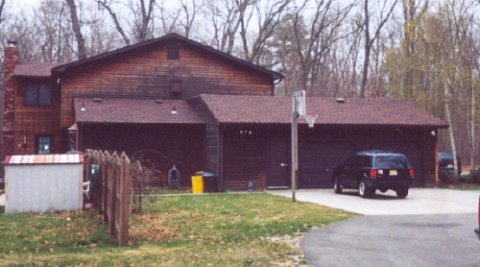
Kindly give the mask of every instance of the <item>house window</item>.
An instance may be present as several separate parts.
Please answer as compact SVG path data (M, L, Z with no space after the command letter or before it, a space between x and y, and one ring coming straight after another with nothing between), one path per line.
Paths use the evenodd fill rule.
M37 136L36 138L37 150L37 154L50 154L52 151L52 140L50 136L46 136L42 135L43 136Z
M167 59L170 60L178 60L180 56L179 53L179 49L178 45L169 45L167 48Z
M171 95L172 97L177 98L181 97L182 85L181 81L177 80L174 80L170 82L170 87Z
M51 105L51 101L52 93L51 86L46 84L28 84L24 86L24 101L25 105L30 106L49 106Z

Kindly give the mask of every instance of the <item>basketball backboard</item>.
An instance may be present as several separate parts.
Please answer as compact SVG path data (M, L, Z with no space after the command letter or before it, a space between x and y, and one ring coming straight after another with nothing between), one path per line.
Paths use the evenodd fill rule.
M297 112L299 116L305 116L306 112L306 95L305 90L299 90L293 92L293 111Z

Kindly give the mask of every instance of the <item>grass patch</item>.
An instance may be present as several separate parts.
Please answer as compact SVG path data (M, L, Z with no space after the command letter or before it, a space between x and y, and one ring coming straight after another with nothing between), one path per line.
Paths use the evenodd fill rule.
M78 265L82 264L104 266L119 265L150 266L270 266L290 260L292 255L301 254L300 250L282 243L269 241L268 237L277 236L294 236L313 227L318 227L351 217L352 214L329 208L302 202L292 203L289 199L262 193L256 194L219 194L195 196L163 196L144 203L144 212L131 216L130 227L131 246L127 247L118 247L112 238L107 235L105 227L96 213L88 212L72 214L68 213L37 215L0 215L0 265Z

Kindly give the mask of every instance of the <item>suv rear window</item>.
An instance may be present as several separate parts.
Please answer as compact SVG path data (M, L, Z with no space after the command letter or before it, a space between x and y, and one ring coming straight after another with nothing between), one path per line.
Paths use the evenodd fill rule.
M403 156L397 155L383 155L379 156L375 156L375 167L381 169L407 169L411 166L410 165L407 158Z

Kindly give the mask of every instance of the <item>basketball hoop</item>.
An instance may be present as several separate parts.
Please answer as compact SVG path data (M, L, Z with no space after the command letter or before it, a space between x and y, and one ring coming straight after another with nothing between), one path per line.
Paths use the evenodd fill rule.
M304 117L308 124L309 128L313 128L316 120L318 116L318 114L308 113L306 113Z

